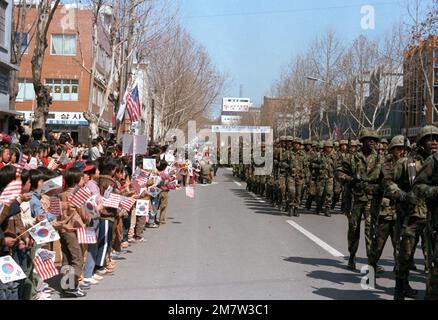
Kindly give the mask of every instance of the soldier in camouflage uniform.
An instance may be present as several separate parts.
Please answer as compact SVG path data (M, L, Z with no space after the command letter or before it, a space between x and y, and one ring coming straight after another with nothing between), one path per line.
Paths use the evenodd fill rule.
M373 245L372 255L369 258L369 263L377 273L385 272L383 268L377 265L389 236L391 237L394 260L397 261L399 244L397 238L401 232L401 226L396 224L396 202L398 193L399 188L393 180L399 180L401 175L400 164L407 160L406 155L410 148L410 143L402 136L395 136L392 140L389 149L389 153L385 158L385 162L382 168L381 176L382 194L382 201L377 223L376 239Z
M428 187L435 182L430 177L433 160L438 149L438 128L431 126L427 126L421 129L417 137L417 148L409 155L409 159L404 167L404 180L412 184L413 177L417 176L411 194L404 189L400 193L401 197L407 198L413 204L413 208L405 206L401 207L410 210L405 213L403 218L404 228L402 235L400 246L400 251L396 267L396 286L394 295L394 299L401 300L405 298L408 284L409 272L413 257L420 237L423 239L422 244L423 253L426 261L425 268L426 277L427 281L435 280L434 271L429 270L430 264L426 262L434 258L430 256L426 243L429 238L425 233L425 228L427 220L428 207L433 211L436 206L436 202L428 193L432 189ZM427 293L426 297L434 296ZM427 160L430 155L435 155ZM426 290L433 291L430 287Z
M343 161L347 160L348 152L348 141L346 140L341 140L339 143L339 150L335 155L335 168L337 168L341 165ZM344 191L344 187L341 181L338 180L336 172L335 171L334 188L333 201L332 206L332 210L334 209L337 203L341 198L341 194L342 195ZM344 202L343 196L342 199L341 211L344 212L343 208Z
M360 234L360 226L363 215L365 219L365 237L367 257L370 258L372 247L372 241L375 235L375 223L380 203L379 192L380 188L379 181L383 159L380 159L375 149L376 145L379 140L377 133L373 130L369 129L362 129L359 135L359 139L363 145L362 149L356 154L352 156L338 168L338 177L342 183L352 183L353 201L353 207L351 213L347 214L348 220L348 247L350 255L348 264L348 268L352 270L356 270L356 255L359 244Z
M311 154L313 153L312 148L312 142L309 138L303 141L304 147L303 153L304 161L304 170L305 176L304 181L303 190L301 198L301 202L302 204L303 200L308 198L308 192L310 181L310 164Z
M382 146L383 151L385 155L388 155L389 147L389 143L387 139L383 138L380 141L380 142Z
M427 268L426 273L426 291L425 300L438 300L438 254L437 250L438 246L438 128L431 127L426 130L429 134L423 138L421 144L425 146L433 155L424 162L423 166L415 180L414 185L414 192L417 196L419 204L426 204L426 208L427 212L422 212L426 217L424 232L426 254L425 259Z
M308 187L308 192L306 202L306 209L310 211L313 200L316 200L317 192L317 184L319 179L320 173L320 156L319 147L320 143L317 142L312 143L313 149L310 153L308 157L309 178Z
M391 155L386 160L383 171L383 184L386 198L390 199L392 205L393 203L395 208L394 227L394 242L393 246L396 250L395 269L396 275L400 273L399 262L402 256L407 257L402 260L407 260L407 273L409 273L409 269L410 249L406 242L409 238L403 235L405 232L404 227L416 209L416 196L411 192L413 182L416 172L415 163L411 157L403 154L405 147L409 148L409 141L402 136L397 136L393 138L390 147L390 151ZM410 287L407 276L396 280L397 286L395 297L397 299L404 299L405 296L414 297L418 293ZM381 240L383 236L378 236L377 243ZM402 237L406 238L404 241L399 239Z
M279 166L278 179L278 185L276 195L276 203L281 211L283 203L285 201L286 191L287 167L288 169L287 158L287 142L291 137L282 136L280 139L281 146L279 154L278 162Z
M318 202L316 212L317 215L322 211L324 212L325 216L330 217L331 215L329 211L331 203L333 196L333 184L335 169L335 165L333 157L333 142L329 140L324 143L323 153L320 156L320 160L318 164L315 163L314 166L319 165L319 179L317 185L317 190Z
M302 149L303 140L299 138L295 138L293 142L293 150L289 153L289 157L288 161L289 165L288 186L288 213L290 217L292 215L298 217L299 215L298 210L301 204L301 198L303 190L304 181L305 175L305 168L304 164L305 160L305 155Z

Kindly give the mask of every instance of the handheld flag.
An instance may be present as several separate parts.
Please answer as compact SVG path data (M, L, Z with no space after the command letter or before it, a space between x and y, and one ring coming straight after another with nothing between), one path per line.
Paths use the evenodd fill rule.
M39 275L42 281L44 281L55 276L59 274L59 272L55 265L55 252L40 248L36 252L33 262L35 269Z
M92 228L78 228L77 231L78 244L93 244L97 243L97 240L95 230Z
M102 203L104 207L117 208L119 208L119 205L121 201L121 195L117 194L111 193L108 198L103 198L103 202Z
M148 216L149 210L150 201L148 200L137 200L136 211L136 216Z
M52 242L60 239L60 236L50 223L46 220L46 219L34 226L28 230L30 234L37 244L43 244Z
M22 184L21 180L14 180L7 185L3 191L0 196L0 203L2 203L6 206L10 206L13 201L17 199L17 198L21 193L22 188Z
M127 197L120 201L120 207L124 209L129 212L134 204L135 204L137 200L131 197Z
M5 284L11 282L19 280L26 278L25 274L21 268L14 260L11 256L7 255L8 256L0 257L0 281Z
M60 199L58 197L54 196L52 197L50 197L50 202L49 206L48 211L54 215L59 216L62 214L61 203Z
M69 197L69 202L75 206L79 208L81 208L92 195L90 191L86 188L79 188L76 192Z

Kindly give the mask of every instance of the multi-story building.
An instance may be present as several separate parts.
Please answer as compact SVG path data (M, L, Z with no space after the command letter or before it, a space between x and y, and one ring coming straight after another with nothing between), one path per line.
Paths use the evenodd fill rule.
M16 66L10 63L11 59L11 38L12 24L13 2L12 0L0 0L0 131L8 131L8 120L13 119L15 115L15 111L10 109L9 97L10 73L13 70L18 70Z
M104 102L104 95L110 68L109 46L104 33L104 28L108 28L111 18L111 9L103 10L101 21L102 25L98 32L99 46L96 65L97 77L91 86L92 51L92 12L83 6L63 4L58 7L49 28L47 37L48 45L45 55L42 72L43 83L51 89L52 100L47 121L47 127L52 129L56 132L69 132L75 141L88 142L88 123L82 114L88 110L90 97L92 101L92 112L98 114L100 110L104 110L98 133L104 135L112 130L114 121L114 106L110 99ZM25 120L29 121L33 120L33 111L36 105L36 101L32 81L32 68L31 64L32 54L35 44L35 38L26 32L20 36L26 49L21 62L19 76L19 90L16 100L16 110L23 114ZM36 20L37 9L33 6L26 15L25 30L31 30L31 26Z
M432 35L417 46L408 48L404 55L404 91L405 99L403 108L407 115L403 120L403 127L409 127L409 137L414 137L422 126L429 124L438 125L438 114L436 111L438 107L438 35Z

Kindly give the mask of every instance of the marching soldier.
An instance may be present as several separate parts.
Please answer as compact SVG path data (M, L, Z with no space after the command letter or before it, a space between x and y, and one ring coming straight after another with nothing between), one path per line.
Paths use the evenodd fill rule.
M318 214L323 210L325 216L330 217L331 215L329 211L333 195L333 179L335 170L333 156L333 142L329 140L325 142L322 154L321 154L318 162L320 163L314 165L319 167L319 179L317 185L317 189L318 201L316 214Z
M418 199L420 204L427 204L427 210L424 234L426 249L426 254L425 259L427 268L426 273L426 300L438 300L438 256L437 252L438 242L438 158L438 129L428 128L430 133L427 137L423 137L422 143L433 155L426 160L414 183L414 191Z
M397 238L401 231L401 225L396 225L396 199L401 200L401 198L396 196L400 195L400 190L395 181L399 182L402 171L400 165L407 162L406 155L410 148L410 142L405 140L404 136L399 135L394 137L391 142L389 148L389 155L385 158L385 162L382 168L381 179L382 189L383 197L382 195L381 209L378 216L376 236L369 262L377 273L385 272L381 266L377 266L387 240L390 236L392 243L394 260L397 262L399 242ZM403 188L409 189L408 185ZM409 206L409 203L402 203Z
M338 168L338 176L341 182L347 183L351 183L353 195L353 207L351 213L347 214L348 220L348 247L350 255L348 264L348 268L352 270L356 270L356 264L355 260L360 238L360 227L363 215L365 219L365 236L367 257L370 258L372 247L372 241L374 233L374 225L376 217L371 215L377 213L379 209L379 203L378 194L379 186L378 181L380 174L382 161L379 157L375 149L379 138L376 132L370 129L362 129L359 135L359 139L363 145L360 151L353 155Z
M401 300L408 296L405 294L408 284L409 272L413 257L420 237L423 238L422 245L425 262L426 281L430 281L427 288L426 298L432 298L434 295L431 281L434 279L434 272L430 267L434 265L430 263L435 257L431 256L432 253L431 246L425 246L430 238L428 231L425 233L425 228L431 220L428 221L428 213L434 212L434 203L436 209L436 197L431 196L430 191L435 189L429 187L436 183L432 178L432 174L434 167L433 160L437 158L435 155L438 150L438 128L434 126L427 126L422 128L417 136L417 148L409 155L410 159L405 166L406 178L411 184L418 172L418 176L415 180L414 187L411 194L404 195L414 206L405 216L403 220L404 229L402 235L400 245L400 251L396 267L396 286L394 295L394 299Z
M283 202L285 201L286 191L287 167L288 169L287 156L287 141L292 138L283 136L280 139L281 147L279 155L279 165L278 184L276 198L279 209L282 210Z
M293 142L293 150L289 154L289 165L288 188L288 215L291 216L292 215L297 217L299 216L298 209L300 207L305 175L305 170L304 166L305 158L304 153L301 149L303 142L301 138L296 138Z
M309 155L308 165L309 171L308 193L306 201L306 209L310 211L313 200L316 200L317 192L317 183L319 179L320 173L320 161L321 163L320 156L319 147L320 143L314 142L312 143L313 149Z
M396 286L394 297L397 300L404 299L405 296L414 298L417 292L410 287L406 273L409 273L409 263L411 250L408 244L408 238L406 232L411 233L405 227L416 208L417 199L412 191L413 182L417 171L415 162L411 156L403 154L409 146L409 141L402 136L397 136L392 139L389 150L391 154L385 163L383 173L383 183L385 191L385 197L390 199L391 203L395 204L394 230L395 244L392 245L395 249L396 258L395 262ZM383 235L377 237L377 242L382 241ZM408 261L402 263L402 268L400 268L400 261Z
M312 142L310 139L306 139L303 144L304 144L303 156L304 160L303 159L304 167L304 176L305 174L303 190L301 197L301 202L302 204L304 198L308 199L309 195L310 173L310 160L311 162L313 152L312 147Z

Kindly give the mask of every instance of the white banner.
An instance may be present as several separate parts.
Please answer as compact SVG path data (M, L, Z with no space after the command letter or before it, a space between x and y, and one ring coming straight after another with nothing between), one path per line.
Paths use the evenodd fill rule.
M271 131L271 127L259 126L243 126L223 125L213 125L212 128L212 132L215 133L222 133L220 132L227 133L268 133Z

